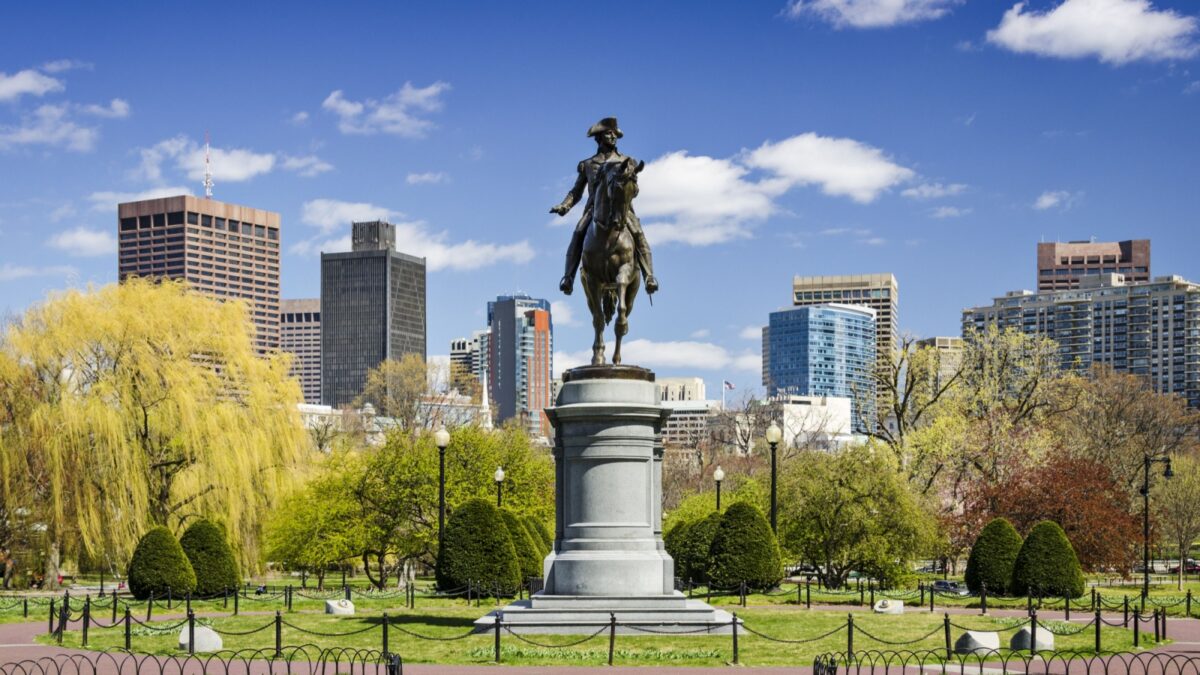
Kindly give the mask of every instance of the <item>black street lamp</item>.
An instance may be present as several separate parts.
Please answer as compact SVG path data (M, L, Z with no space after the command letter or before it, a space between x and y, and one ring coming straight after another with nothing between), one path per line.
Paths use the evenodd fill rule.
M721 484L725 477L725 473L719 465L718 465L714 472L713 476L716 488L716 508L717 512L720 512L721 506Z
M1143 542L1144 546L1143 565L1143 585L1142 594L1143 600L1148 597L1149 587L1149 516L1150 470L1152 463L1165 463L1164 477L1168 479L1174 477L1170 457L1154 459L1147 454L1144 458L1144 480L1140 492L1144 499L1143 520Z
M782 431L773 420L766 432L765 436L770 448L771 462L770 514L770 523L773 533L777 534L777 447L782 438Z
M505 477L505 473L502 467L498 467L494 474L494 479L497 489L497 506L498 508L502 507L502 487Z
M441 544L444 530L445 522L446 505L445 500L445 453L450 441L450 435L443 425L434 433L434 439L439 451L439 510L438 535L439 549Z

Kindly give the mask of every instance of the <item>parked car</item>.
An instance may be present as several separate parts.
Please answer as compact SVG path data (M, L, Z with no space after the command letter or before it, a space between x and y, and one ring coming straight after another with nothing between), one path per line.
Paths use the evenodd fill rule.
M1183 570L1185 574L1195 574L1200 573L1200 563L1194 560L1190 559L1183 565ZM1180 565L1175 565L1169 570L1171 574L1178 574L1180 570Z
M932 584L932 589L937 592L962 596L966 596L970 594L965 584L959 581L945 580L935 580Z

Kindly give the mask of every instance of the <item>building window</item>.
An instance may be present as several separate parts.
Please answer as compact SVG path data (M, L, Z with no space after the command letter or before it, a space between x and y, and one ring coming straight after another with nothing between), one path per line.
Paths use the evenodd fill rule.
M192 212L188 212L186 218L188 224L196 225L199 221L199 214Z
M212 216L208 215L202 215L201 222L202 226L207 227L212 227L213 221Z
M184 224L184 212L180 211L181 212L171 212L167 214L167 225L180 225Z
M137 227L137 217L128 217L120 219L120 230L123 231L135 230Z

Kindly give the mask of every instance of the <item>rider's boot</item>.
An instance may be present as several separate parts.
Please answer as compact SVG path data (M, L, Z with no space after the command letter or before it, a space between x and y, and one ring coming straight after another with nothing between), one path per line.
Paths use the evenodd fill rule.
M564 275L560 281L560 289L564 294L568 295L572 294L575 275L576 271L579 267L584 236L584 232L582 228L577 228L567 249Z
M633 230L633 235L638 256L639 265L645 278L645 287L648 294L652 294L658 291L659 287L658 281L654 275L652 257L650 249L643 232L638 228Z

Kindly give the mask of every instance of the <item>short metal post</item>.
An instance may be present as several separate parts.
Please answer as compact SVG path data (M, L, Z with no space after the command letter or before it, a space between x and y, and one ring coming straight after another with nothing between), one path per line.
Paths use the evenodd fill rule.
M981 602L981 614L986 615L987 613L987 592L986 583L982 583L981 586L980 596Z
M494 626L494 659L496 663L500 663L501 659L501 638L502 616L502 611L497 611Z
M191 606L191 592L189 591L186 595L186 606L185 610L188 614L192 611Z
M127 651L131 650L131 630L132 622L130 609L127 605L124 612L124 647Z
M1032 617L1033 610L1033 598L1032 591L1027 592L1027 615Z
M1128 595L1124 595L1123 616L1123 628L1129 628L1130 612L1129 603L1129 599Z
M1070 620L1070 603L1071 599L1070 599L1069 595L1064 595L1065 619L1068 623Z
M168 585L167 592L167 608L172 610L173 600L173 594L172 590Z
M1153 609L1153 619L1154 639L1155 643L1159 643L1161 634L1160 627L1160 617L1161 613L1159 609Z
M948 611L944 615L944 639L947 661L951 660L952 656L951 631L951 626Z
M746 607L747 601L746 603L747 587L746 582L743 580L740 584L740 599L742 607Z
M935 593L934 589L930 586L928 596L929 594L929 610L931 613L935 611Z
M1095 628L1094 633L1094 650L1098 655L1101 651L1101 639L1102 617L1100 608L1096 607L1094 614L1094 624Z
M870 605L873 609L875 605L875 589L872 583L870 586Z
M1030 615L1030 652L1031 656L1036 654L1037 634L1037 610L1033 609Z
M282 642L282 620L280 611L278 609L275 613L275 657L278 658L281 656Z
M82 631L81 640L82 646L86 647L88 642L88 633L90 621L90 596L85 599L85 603L82 612Z
M854 644L853 640L854 636L854 619L853 614L848 614L847 627L847 657L848 661L852 657L854 649Z
M234 604L234 608L233 613L236 617L239 613L240 594L238 593L236 588L233 596Z
M1192 593L1192 589L1188 589L1186 595L1186 617L1189 618L1191 617Z
M1134 625L1133 629L1134 639L1134 647L1136 648L1140 646L1140 614L1139 610L1135 608L1134 613Z
M63 636L69 620L69 603L65 597L64 601L59 611L59 620L57 632L57 642L61 645L63 640Z
M615 640L616 622L615 613L610 612L609 648L608 649L608 665L612 667L615 647Z
M811 598L811 577L806 583L806 591L805 589L806 597L806 607L810 610L812 605Z
M382 615L382 653L386 655L389 653L389 620L388 615L385 611Z
M344 584L343 587L344 595L344 599L348 601L351 600L351 591L349 586Z
M859 580L858 588L860 597L859 602L860 607L865 604L865 599L864 590L861 584L861 580Z
M732 659L733 664L737 665L739 661L738 624L738 619L735 611L732 615L731 623L732 641L733 652Z
M28 598L23 598L23 618L28 618Z
M55 609L55 599L51 598L49 608L48 634L54 633Z
M117 593L115 588L112 593L112 607L111 622L115 624L117 620L118 607L118 602Z
M195 616L193 612L189 610L187 614L188 652L190 655L195 653Z
M918 590L920 594L920 598L919 605L923 607L925 600L925 588L923 582L919 582L918 586Z

